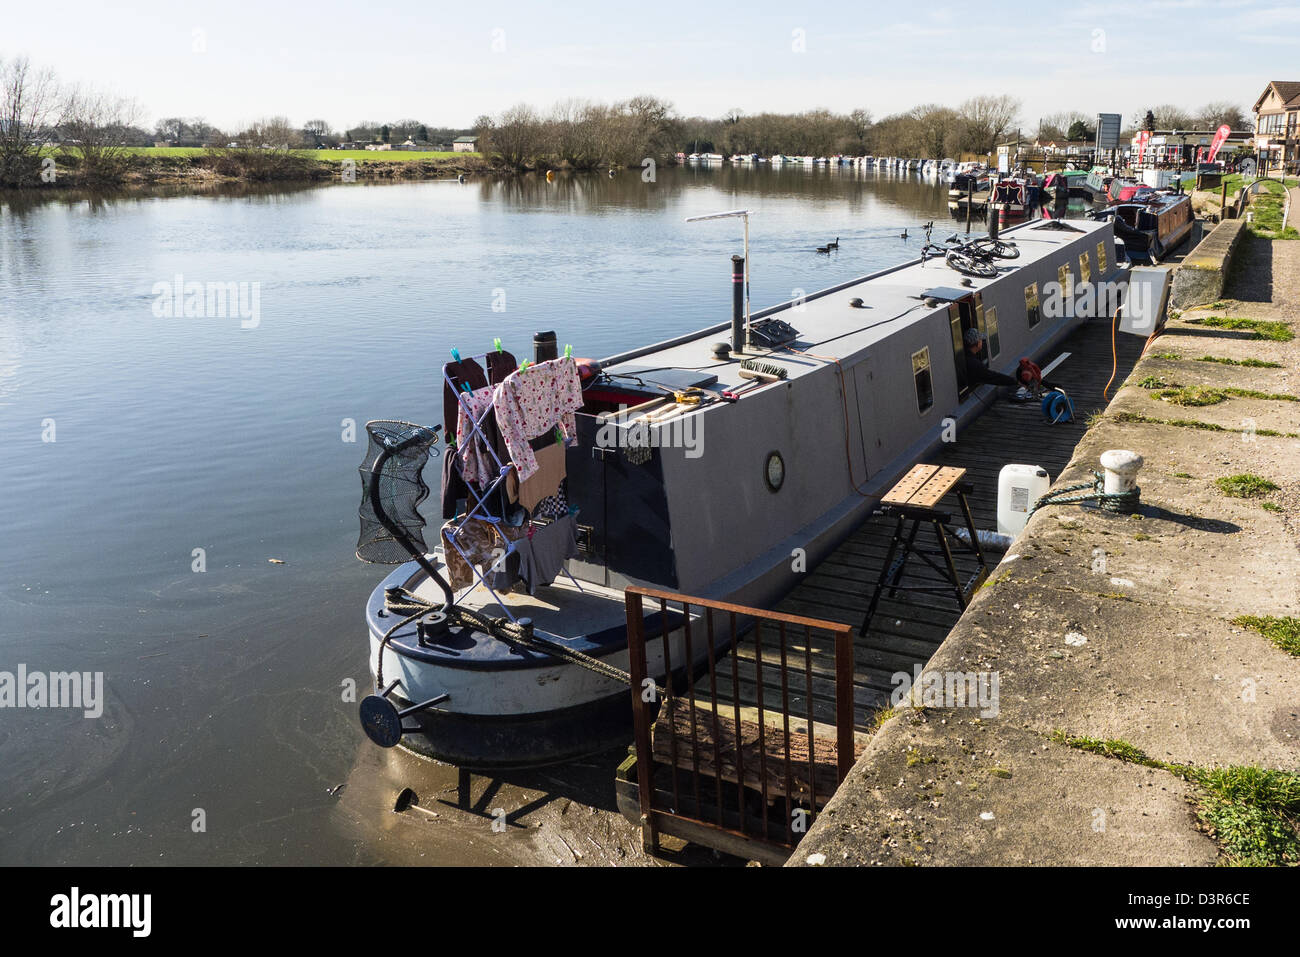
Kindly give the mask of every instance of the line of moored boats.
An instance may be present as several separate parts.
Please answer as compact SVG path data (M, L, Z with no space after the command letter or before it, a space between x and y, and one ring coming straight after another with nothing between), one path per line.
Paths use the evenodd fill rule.
M679 162L702 165L729 163L740 165L769 164L775 166L837 166L859 168L868 168L900 172L917 172L929 176L950 176L955 169L964 165L950 158L940 160L897 157L853 156L838 154L830 156L794 155L777 154L770 156L762 156L758 154L734 154L728 157L717 153L690 153L678 152L675 157Z

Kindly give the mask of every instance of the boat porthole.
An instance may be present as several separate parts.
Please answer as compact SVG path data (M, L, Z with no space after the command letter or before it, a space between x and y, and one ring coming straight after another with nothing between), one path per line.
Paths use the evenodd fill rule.
M773 451L768 454L765 465L764 479L770 491L777 492L781 489L785 476L785 468L783 459L779 451Z

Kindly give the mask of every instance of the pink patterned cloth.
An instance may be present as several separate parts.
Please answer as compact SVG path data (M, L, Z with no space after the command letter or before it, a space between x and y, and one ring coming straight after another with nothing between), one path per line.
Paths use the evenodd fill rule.
M497 477L496 465L480 433L474 434L474 425L493 404L493 388L485 387L469 393L459 392L456 440L462 464L462 475L465 480L484 487Z
M561 357L514 372L496 387L493 400L500 432L522 482L531 477L538 468L529 440L541 435L558 425L564 436L566 446L576 443L576 425L573 413L582 406L583 399L580 379L575 361L569 357Z

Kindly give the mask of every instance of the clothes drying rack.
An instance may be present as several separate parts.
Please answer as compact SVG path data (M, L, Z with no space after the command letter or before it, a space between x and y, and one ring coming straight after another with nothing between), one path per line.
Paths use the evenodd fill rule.
M444 381L457 396L458 402L472 425L463 442L478 441L489 457L496 470L496 476L480 494L465 475L460 440L450 437L447 454L454 456L453 466L459 474L467 490L465 515L451 518L451 526L441 538L455 549L477 580L466 587L456 597L457 604L477 586L482 584L512 623L518 620L463 546L459 535L466 521L478 519L492 526L504 545L504 552L489 568L489 574L504 569L510 555L516 551L516 542L505 533L503 517L492 514L488 507L493 495L498 494L514 463L501 460L494 442L490 441L484 428L489 416L495 415L494 405L489 403L477 417L467 401L471 390L467 382L457 386L443 366ZM470 356L470 360L484 366L488 352ZM565 566L562 571L579 591L584 591ZM526 360L520 367L517 374L525 374L530 363ZM457 350L452 350L452 356L458 362L463 361ZM496 347L500 351L499 338ZM531 524L531 516L525 524Z

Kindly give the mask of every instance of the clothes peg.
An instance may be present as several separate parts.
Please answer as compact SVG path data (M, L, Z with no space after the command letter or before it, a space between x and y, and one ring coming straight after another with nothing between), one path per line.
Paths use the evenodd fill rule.
M501 338L495 337L493 340L494 345L497 352L501 352L503 351Z
M458 363L462 361L461 356L457 348L453 347L450 352L454 360Z
M524 360L519 367L519 372L521 373L527 370L531 364L531 360Z
M565 347L564 354L565 358L572 358L572 345L567 343Z
M470 385L466 382L462 382L461 386L463 390L466 394L473 394Z

